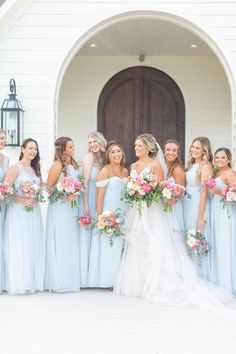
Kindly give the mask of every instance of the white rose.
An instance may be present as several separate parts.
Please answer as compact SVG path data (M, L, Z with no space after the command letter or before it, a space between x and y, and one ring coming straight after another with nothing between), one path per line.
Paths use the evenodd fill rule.
M45 200L45 203L48 199L49 194L48 193L46 190L42 190L42 198L44 202Z
M38 191L39 187L37 184L33 184L32 187L35 191Z
M130 180L127 184L127 188L130 189L132 189L133 184Z
M192 249L192 247L195 243L195 238L194 237L190 237L187 239L187 243Z
M171 191L167 188L164 188L162 192L163 197L168 198L166 199L171 199L172 195Z
M57 185L57 189L59 192L63 191L63 189L60 181L59 183L58 181Z
M196 229L189 229L187 232L188 237L189 236L191 235L195 236L196 234Z

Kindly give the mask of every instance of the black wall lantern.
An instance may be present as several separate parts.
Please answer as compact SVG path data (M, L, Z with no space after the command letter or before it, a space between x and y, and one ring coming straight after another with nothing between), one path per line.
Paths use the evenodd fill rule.
M23 113L24 111L20 102L16 97L16 87L15 80L11 79L9 84L10 90L9 98L4 100L1 109L1 127L6 131L7 137L7 145L13 147L20 146L23 138Z

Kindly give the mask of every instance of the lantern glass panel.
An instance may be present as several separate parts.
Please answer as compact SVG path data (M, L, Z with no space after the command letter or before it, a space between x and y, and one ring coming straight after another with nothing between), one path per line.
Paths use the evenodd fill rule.
M6 131L7 135L7 145L18 145L18 116L19 112L17 111L3 111L3 129Z

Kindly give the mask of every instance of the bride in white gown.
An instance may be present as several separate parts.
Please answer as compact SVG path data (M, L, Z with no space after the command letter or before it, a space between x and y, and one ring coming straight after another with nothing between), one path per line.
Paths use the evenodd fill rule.
M126 218L127 222L127 232L120 270L114 289L115 294L141 297L145 299L167 305L184 306L194 305L203 308L209 308L221 305L223 301L230 299L225 291L210 284L204 280L199 278L194 264L188 255L184 245L173 213L164 212L162 203L153 203L150 208L143 202L141 217L135 208L130 208ZM131 167L131 176L141 175L148 171L157 176L159 181L164 180L164 173L161 164L157 161L156 157L158 150L158 145L154 137L150 134L142 134L135 140L135 152L138 159Z

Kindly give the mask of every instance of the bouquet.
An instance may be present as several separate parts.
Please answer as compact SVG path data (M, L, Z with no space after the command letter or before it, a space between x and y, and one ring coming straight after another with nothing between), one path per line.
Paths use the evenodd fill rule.
M86 215L88 216L83 216L79 218L78 219L78 223L82 226L86 228L86 229L91 228L94 226L95 226L96 222L90 215Z
M202 185L207 188L214 188L216 186L216 182L214 178L208 178L202 181Z
M37 184L31 181L27 181L22 183L19 188L23 194L26 198L34 200L34 201L45 202L48 200L48 193L45 188L42 188ZM28 212L33 211L33 206L26 206L25 205L24 210Z
M231 187L227 186L223 189L222 193L222 197L221 202L223 203L223 207L228 207L231 203L235 203L236 201L236 183L234 183Z
M5 200L8 205L13 204L15 201L15 191L12 186L11 188L10 185L10 184L5 182L0 184L0 201L1 201ZM1 207L0 205L0 209L1 211Z
M189 229L186 234L186 242L191 252L199 257L200 257L207 254L209 250L209 244L206 240L203 234L195 229Z
M64 177L52 188L50 192L49 199L50 203L52 203L56 202L59 198L64 197L70 196L74 196L75 199L71 201L71 207L74 208L78 208L78 204L76 200L76 197L82 193L83 189L83 178L79 179L70 177Z
M170 212L174 210L173 209L171 203L172 200L177 201L181 199L185 196L189 196L187 197L190 198L192 197L186 192L185 187L169 181L162 181L161 183L160 181L161 189L162 199L164 203L164 211Z
M105 211L100 215L98 217L97 226L100 232L104 235L108 237L110 244L111 248L113 244L113 238L115 237L119 237L123 236L123 233L121 229L124 222L121 212L118 208L114 212L112 211Z
M162 197L160 189L160 185L158 182L157 176L153 175L150 171L146 171L148 172L142 174L142 176L134 176L136 177L129 176L128 181L123 191L122 196L122 200L124 200L132 206L130 207L134 207L134 205L137 205L140 216L142 212L142 203L145 202L149 208L153 202L159 202Z

